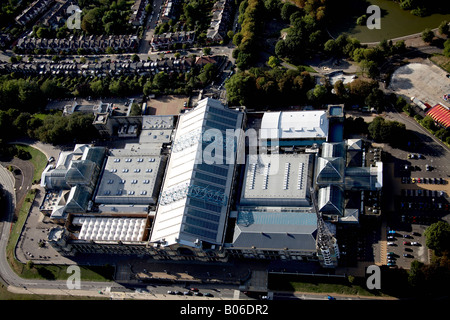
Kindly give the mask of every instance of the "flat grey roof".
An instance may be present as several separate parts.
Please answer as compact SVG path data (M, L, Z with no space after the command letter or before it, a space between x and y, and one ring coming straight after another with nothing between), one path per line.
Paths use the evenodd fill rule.
M311 183L311 176L313 155L309 154L273 154L271 155L265 155L257 161L250 156L247 157L246 168L241 197L241 205L264 205L263 201L274 201L278 199L280 202L293 201L290 205L298 205L300 206L309 204L309 187Z
M254 247L257 249L282 249L287 248L291 250L308 251L316 251L316 243L317 218L315 213L305 212L239 212L234 232L232 247L239 248L249 248Z
M162 173L160 169L162 162L161 156L155 156L131 155L119 156L113 155L108 157L95 200L96 203L105 204L151 204L156 202L156 195L159 190L155 190L155 188L159 189L160 183L162 179Z
M144 144L151 143L156 143L160 144L165 143L171 143L172 129L156 129L154 130L142 130L139 137L139 143L146 143Z
M144 115L143 117L142 126L142 130L155 129L170 129L174 128L174 121L175 117L171 115Z

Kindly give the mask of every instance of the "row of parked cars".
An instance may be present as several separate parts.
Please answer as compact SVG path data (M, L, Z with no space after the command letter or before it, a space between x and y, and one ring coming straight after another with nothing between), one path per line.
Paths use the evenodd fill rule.
M433 184L441 184L441 185L445 184L445 180L442 178L425 178L421 177L417 178L413 177L402 177L402 180L401 180L403 184L412 184L416 183Z
M194 295L195 296L200 296L213 297L213 295L212 294L208 292L203 294L203 293L200 292L198 288L190 288L189 290L182 292L177 290L175 291L170 290L166 292L168 293L166 294L177 295L181 295L190 296Z
M402 196L411 197L433 197L431 198L444 197L445 195L445 191L441 190L437 190L417 189L402 189L401 194Z

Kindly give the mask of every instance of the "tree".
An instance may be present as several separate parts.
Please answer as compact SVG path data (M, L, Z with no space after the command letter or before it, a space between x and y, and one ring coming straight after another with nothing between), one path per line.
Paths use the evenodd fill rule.
M275 52L277 56L282 58L286 56L287 52L287 48L288 49L284 40L280 39L276 44L275 48Z
M238 72L238 73L234 75L226 81L225 86L227 93L227 99L231 105L237 106L242 105L248 105L253 95L250 93L254 92L254 86L251 76L247 75L242 72Z
M201 83L206 84L210 82L214 77L216 74L217 68L215 64L209 63L208 62L202 69L198 77Z
M297 7L289 2L286 2L282 5L280 15L281 13L281 18L285 21L289 21L289 19L291 15L292 14L298 10L299 10L298 7Z
M130 114L130 116L137 116L141 115L142 111L142 110L139 104L137 103L133 103L131 107Z
M347 91L342 80L337 80L339 81L336 81L333 87L334 90L334 94L340 98L344 98L347 94Z
M103 83L101 79L97 80L90 83L90 87L94 96L100 96L104 95L105 91L105 89Z
M365 14L361 16L357 19L356 23L358 26L362 26L362 25L366 24L367 18L368 18L366 14Z
M319 103L323 101L326 96L328 92L326 87L318 84L315 87L307 92L307 97L310 101Z
M249 53L247 53L240 51L236 60L236 65L239 69L240 70L244 70L248 68L249 67L252 60L252 55Z
M82 20L81 25L82 30L90 34L99 34L103 31L102 22L103 11L101 8L97 7L87 11L87 13L83 16Z
M40 27L36 32L36 36L39 38L49 38L51 37L51 33L49 29L48 28Z
M402 123L395 121L387 121L383 118L379 116L374 119L368 126L368 131L373 140L377 142L384 142L388 143L392 145L398 145L402 143L406 135L406 126Z
M339 54L335 51L339 48L338 47L336 43L335 40L331 39L327 41L326 41L324 45L324 51L328 54Z
M433 31L427 28L427 29L424 30L421 35L423 41L427 43L431 43L434 37L434 35Z
M203 47L203 54L207 56L211 54L211 50L213 50L209 47L205 47L204 49Z
M408 273L408 281L409 283L412 288L417 289L422 288L425 282L425 276L423 270L424 265L423 263L416 260L415 260L411 262L411 264L410 269Z
M164 72L160 72L156 74L153 80L153 85L157 88L161 90L162 90L169 86L169 79L168 75Z
M446 57L450 57L450 39L447 39L444 44L444 49L443 53Z
M450 250L450 224L445 221L440 221L433 224L428 227L425 231L426 242L426 246L431 249L434 250L436 255L440 256L446 253L448 254Z
M268 67L274 68L278 67L280 63L280 61L277 57L273 56L270 56L267 63L270 66Z
M449 35L449 32L450 30L448 21L445 20L444 22L443 20L439 26L439 33L442 35Z
M373 108L379 113L383 111L384 109L384 96L383 91L377 88L374 88L365 100L365 102L369 108Z
M139 62L140 60L139 56L137 54L133 54L131 58L131 61L134 62Z

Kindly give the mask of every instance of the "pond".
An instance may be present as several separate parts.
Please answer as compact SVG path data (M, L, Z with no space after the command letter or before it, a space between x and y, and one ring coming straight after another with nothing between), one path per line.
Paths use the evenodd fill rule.
M425 17L420 17L412 15L409 11L401 9L399 5L391 0L342 0L339 4L341 14L334 18L334 22L330 25L328 29L331 35L335 38L341 34L345 33L357 39L363 43L370 42L377 42L386 39L391 39L422 32L426 28L434 29L438 27L443 20L450 21L450 5L446 12L435 13ZM377 5L381 8L381 29L368 29L366 25L360 26L356 26L356 19L360 16L366 13L366 9L370 4Z

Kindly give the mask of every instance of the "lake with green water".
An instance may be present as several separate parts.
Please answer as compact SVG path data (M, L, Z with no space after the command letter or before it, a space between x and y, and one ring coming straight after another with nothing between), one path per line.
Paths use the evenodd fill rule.
M446 12L437 13L424 17L418 17L413 15L408 11L401 9L398 3L388 0L340 0L339 6L343 5L341 11L346 14L341 14L337 17L333 17L335 21L328 28L331 35L335 38L342 33L345 33L356 38L362 42L376 42L385 39L391 39L421 32L427 28L433 29L438 27L440 23L444 20L450 21L450 1ZM356 19L360 16L366 13L366 9L370 4L377 5L381 8L381 29L368 29L366 25L360 26L356 26Z

